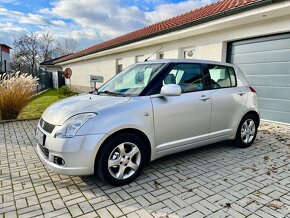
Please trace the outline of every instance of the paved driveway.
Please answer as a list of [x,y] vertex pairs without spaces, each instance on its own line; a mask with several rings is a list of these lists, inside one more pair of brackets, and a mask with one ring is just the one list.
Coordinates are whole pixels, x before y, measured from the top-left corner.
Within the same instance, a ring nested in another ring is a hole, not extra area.
[[286,126],[262,123],[256,143],[249,149],[237,149],[226,143],[217,144],[189,151],[157,160],[145,168],[144,172],[137,181],[126,186],[115,188],[102,183],[99,179],[92,177],[71,177],[57,174],[46,169],[40,161],[36,153],[35,142],[33,135],[37,121],[25,121],[0,124],[0,217],[58,217],[140,217],[250,217],[290,217],[290,126]]

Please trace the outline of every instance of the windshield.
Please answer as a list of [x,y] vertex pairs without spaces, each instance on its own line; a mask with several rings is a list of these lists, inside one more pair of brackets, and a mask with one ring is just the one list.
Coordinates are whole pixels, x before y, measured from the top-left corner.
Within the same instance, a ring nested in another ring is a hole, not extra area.
[[164,65],[165,64],[153,64],[147,63],[149,64],[141,64],[133,65],[127,68],[123,71],[114,77],[100,88],[98,92],[100,94],[104,93],[107,94],[113,95],[134,96],[138,96],[155,76],[156,76]]

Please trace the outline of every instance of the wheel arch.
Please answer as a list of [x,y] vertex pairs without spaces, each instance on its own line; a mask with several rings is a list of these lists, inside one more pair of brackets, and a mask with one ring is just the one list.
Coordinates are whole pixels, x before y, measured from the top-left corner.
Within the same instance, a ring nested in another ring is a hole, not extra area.
[[260,123],[260,115],[255,111],[248,111],[243,117],[249,114],[253,115],[256,119],[257,123],[258,121],[258,126],[256,127],[259,127]]
[[149,162],[151,159],[152,154],[151,145],[150,141],[146,134],[140,130],[133,128],[127,128],[116,131],[112,134],[109,135],[103,142],[98,150],[98,151],[95,157],[95,165],[101,150],[104,149],[104,145],[113,138],[117,136],[118,135],[125,133],[130,133],[138,136],[139,137],[145,142],[147,154],[148,154],[146,162]]
[[251,111],[247,111],[241,118],[238,123],[236,127],[235,136],[235,138],[238,130],[238,128],[241,122],[246,115],[250,114],[255,117],[258,123],[257,127],[259,127],[260,123],[260,116],[258,112],[253,110],[249,110]]

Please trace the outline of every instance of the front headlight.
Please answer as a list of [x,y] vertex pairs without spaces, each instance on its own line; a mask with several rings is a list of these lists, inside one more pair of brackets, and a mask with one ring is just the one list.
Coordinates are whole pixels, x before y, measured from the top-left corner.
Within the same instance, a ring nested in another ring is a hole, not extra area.
[[65,124],[62,124],[60,129],[55,133],[55,137],[58,138],[70,138],[74,137],[80,128],[90,119],[96,116],[96,114],[94,113],[84,113],[82,114],[78,114],[70,118],[63,123]]

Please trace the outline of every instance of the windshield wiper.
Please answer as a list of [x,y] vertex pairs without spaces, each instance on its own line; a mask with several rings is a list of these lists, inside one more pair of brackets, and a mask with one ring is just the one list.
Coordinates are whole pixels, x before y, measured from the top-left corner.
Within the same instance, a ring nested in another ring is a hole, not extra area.
[[93,94],[98,95],[99,94],[98,89],[96,89],[93,91],[88,92],[89,94]]
[[106,90],[102,92],[98,92],[98,94],[102,94],[103,93],[108,95],[117,96],[127,96],[123,93],[112,92],[108,90]]

